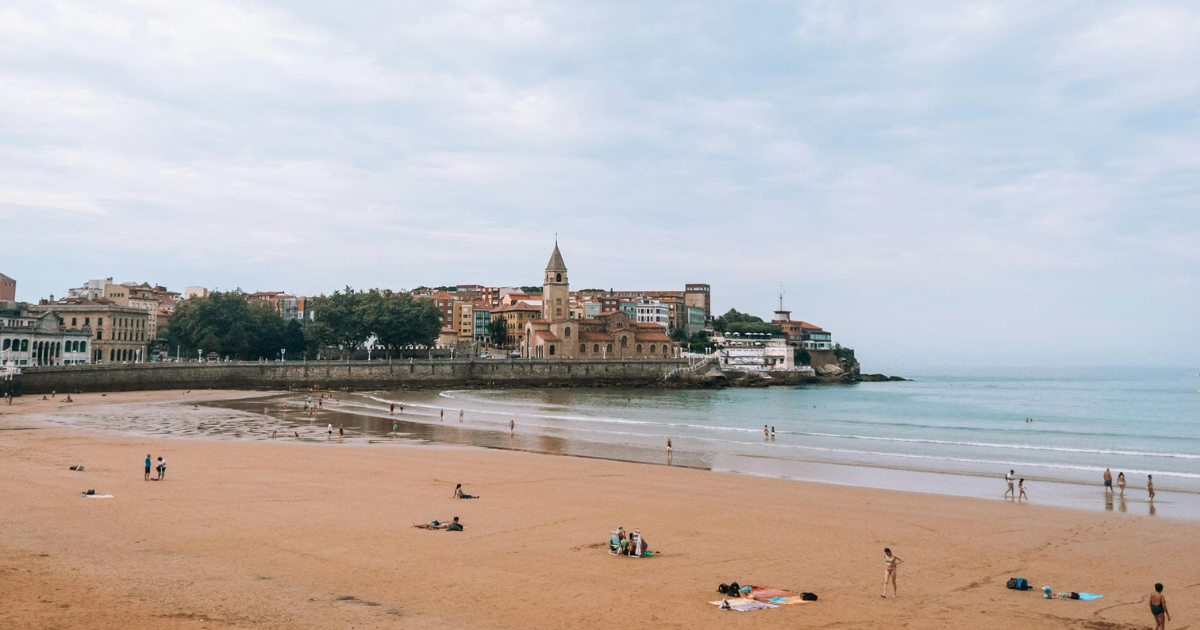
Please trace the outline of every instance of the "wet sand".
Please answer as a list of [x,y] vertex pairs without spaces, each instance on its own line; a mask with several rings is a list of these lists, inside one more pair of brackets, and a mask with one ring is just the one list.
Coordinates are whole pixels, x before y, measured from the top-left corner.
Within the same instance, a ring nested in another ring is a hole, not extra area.
[[[1165,582],[1175,627],[1186,627],[1197,612],[1195,522],[750,477],[692,469],[427,444],[415,439],[350,436],[342,442],[321,440],[325,420],[319,412],[308,440],[275,439],[220,417],[226,410],[163,403],[147,416],[168,415],[183,436],[188,428],[224,439],[166,439],[161,435],[122,435],[46,422],[37,414],[78,414],[89,406],[253,396],[232,392],[81,394],[73,405],[24,399],[0,410],[0,485],[7,495],[0,511],[0,628],[335,628],[752,627],[939,628],[1152,628],[1146,598],[1155,580]],[[820,602],[749,613],[722,612],[710,605],[717,583],[730,581],[819,593]],[[641,529],[660,556],[634,560],[605,553],[607,532],[617,525]],[[1008,576],[1061,590],[1103,593],[1095,602],[1054,601],[1003,589]],[[900,599],[880,599],[883,545],[907,560],[900,573]],[[418,531],[411,524],[458,515],[469,526],[461,533]],[[147,453],[168,458],[167,480],[143,482],[141,463]],[[456,481],[484,499],[465,502],[449,498]],[[82,499],[78,491],[89,488],[115,495],[113,499]],[[200,431],[205,422],[244,431]],[[88,466],[83,474],[67,470],[76,463]]]

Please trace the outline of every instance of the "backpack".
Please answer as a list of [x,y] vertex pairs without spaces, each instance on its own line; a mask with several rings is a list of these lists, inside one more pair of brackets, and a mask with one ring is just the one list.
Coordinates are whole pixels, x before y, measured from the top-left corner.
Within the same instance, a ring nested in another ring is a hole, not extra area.
[[1025,591],[1031,588],[1028,584],[1027,580],[1023,578],[1010,578],[1007,582],[1006,587],[1009,589]]
[[728,591],[727,594],[731,596],[737,597],[741,597],[741,589],[740,585],[736,582],[731,582],[728,587]]
[[718,592],[721,594],[728,594],[728,591],[729,585],[725,583],[721,583],[718,588]]
[[816,601],[819,597],[815,594],[810,592],[802,592],[801,595],[801,601]]

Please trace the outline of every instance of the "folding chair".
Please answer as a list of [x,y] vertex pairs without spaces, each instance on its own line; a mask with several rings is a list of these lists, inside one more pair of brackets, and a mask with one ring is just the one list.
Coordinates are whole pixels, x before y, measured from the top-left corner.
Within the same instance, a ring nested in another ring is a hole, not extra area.
[[611,555],[618,555],[620,551],[620,539],[618,531],[615,530],[610,532],[609,553]]

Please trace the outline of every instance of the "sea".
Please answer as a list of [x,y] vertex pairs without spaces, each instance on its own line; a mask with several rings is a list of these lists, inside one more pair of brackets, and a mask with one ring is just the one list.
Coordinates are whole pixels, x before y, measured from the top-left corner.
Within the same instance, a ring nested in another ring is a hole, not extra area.
[[[327,422],[344,427],[351,438],[378,443],[413,441],[610,459],[842,485],[1004,500],[1006,472],[1024,480],[1029,502],[1139,515],[1200,518],[1200,376],[1195,369],[972,369],[911,371],[905,381],[747,389],[686,390],[637,388],[468,389],[375,391],[337,394],[312,421],[300,409],[307,394],[291,394],[267,411],[285,431],[310,439],[324,439]],[[220,403],[217,407],[243,415],[204,420],[177,433],[228,436],[232,425],[238,438],[266,436],[262,400]],[[1101,478],[1106,468],[1127,480],[1124,496],[1104,491]],[[151,415],[126,409],[111,411],[140,417],[131,430],[162,434]],[[1157,496],[1150,502],[1146,485],[1151,475]]]

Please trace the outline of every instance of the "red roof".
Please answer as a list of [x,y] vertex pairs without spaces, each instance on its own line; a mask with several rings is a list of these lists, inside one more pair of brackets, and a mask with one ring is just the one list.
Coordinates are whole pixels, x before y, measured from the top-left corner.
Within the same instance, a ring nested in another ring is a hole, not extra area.
[[541,312],[541,307],[521,303],[514,303],[516,304],[505,305],[497,307],[491,310],[494,313],[500,313],[514,311],[524,311]]
[[639,331],[635,331],[635,338],[638,341],[663,342],[671,342],[670,338],[663,332]]
[[613,337],[607,333],[603,332],[592,332],[584,331],[579,333],[580,340],[585,341],[613,341]]
[[558,339],[552,332],[548,331],[542,331],[535,331],[538,337],[546,341],[558,341]]
[[804,321],[800,321],[799,323],[802,328],[820,331],[824,329],[814,324],[809,323]]

